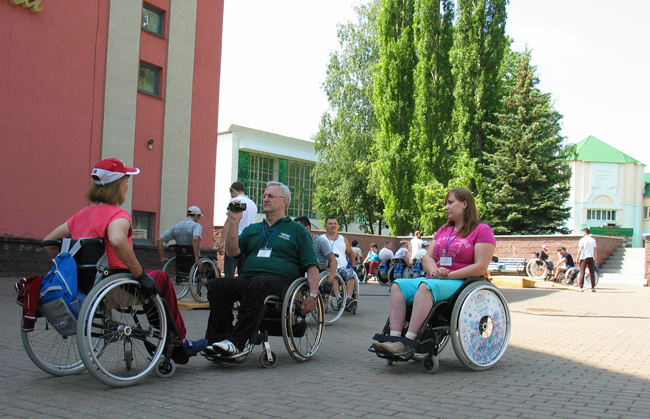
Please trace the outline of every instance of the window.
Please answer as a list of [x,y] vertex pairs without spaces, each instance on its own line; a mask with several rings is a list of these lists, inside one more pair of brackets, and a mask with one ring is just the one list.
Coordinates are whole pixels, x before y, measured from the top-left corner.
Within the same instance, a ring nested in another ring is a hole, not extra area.
[[316,218],[312,206],[313,197],[316,189],[311,175],[314,165],[312,164],[292,161],[288,161],[287,180],[287,185],[290,189],[292,193],[292,201],[288,210],[288,215],[292,217],[300,216],[304,215],[310,218]]
[[153,227],[154,213],[145,212],[137,211],[133,211],[133,225],[132,230],[133,232],[132,237],[133,241],[140,242],[153,242]]
[[604,221],[616,221],[616,210],[587,210],[587,220]]
[[643,218],[646,219],[650,219],[650,206],[644,206],[643,209]]
[[142,29],[160,36],[163,36],[164,11],[158,9],[152,6],[145,3],[143,6],[142,21]]
[[145,63],[141,62],[140,67],[139,81],[138,90],[142,92],[148,93],[160,97],[159,90],[160,76],[161,68]]
[[277,163],[277,159],[271,157],[253,154],[250,154],[248,172],[248,187],[247,194],[254,202],[258,204],[258,213],[262,213],[262,198],[267,182],[277,180],[277,175],[275,175]]
[[247,187],[247,195],[258,204],[258,212],[263,213],[262,198],[268,181],[280,181],[288,186],[292,195],[292,200],[287,211],[288,216],[293,217],[305,215],[311,218],[317,218],[313,210],[312,203],[316,188],[311,175],[314,165],[309,163],[288,160],[244,152],[240,152],[238,176]]

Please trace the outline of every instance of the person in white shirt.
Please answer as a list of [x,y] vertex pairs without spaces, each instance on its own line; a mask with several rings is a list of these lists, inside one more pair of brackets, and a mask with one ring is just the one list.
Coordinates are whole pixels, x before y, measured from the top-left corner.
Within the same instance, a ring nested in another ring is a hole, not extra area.
[[595,281],[593,278],[595,274],[595,270],[597,265],[596,262],[598,258],[598,254],[596,240],[590,236],[590,229],[585,227],[582,231],[583,235],[579,242],[579,249],[577,259],[580,268],[579,281],[577,291],[581,293],[584,283],[585,270],[588,265],[592,277],[591,286],[591,292],[595,292]]
[[[346,281],[347,291],[346,310],[350,310],[358,304],[357,300],[353,298],[353,294],[355,287],[355,281],[356,259],[354,253],[348,240],[337,232],[340,226],[336,217],[331,216],[327,217],[325,225],[326,229],[326,234],[321,236],[328,240],[337,260],[337,272],[342,279]],[[348,261],[350,261],[352,267],[348,267]],[[323,292],[329,292],[326,288]]]
[[[238,235],[240,235],[247,226],[256,223],[258,208],[254,201],[249,198],[245,193],[245,188],[243,182],[237,181],[232,184],[229,191],[231,196],[230,202],[237,202],[246,204],[246,210],[243,211],[243,215],[238,227]],[[227,218],[221,233],[221,238],[218,247],[219,254],[224,255],[224,273],[225,277],[234,277],[235,267],[239,276],[243,270],[244,263],[246,258],[243,253],[238,257],[232,257],[225,255],[226,238],[230,227],[230,218]],[[229,209],[226,214],[228,215]]]
[[406,242],[401,242],[400,244],[400,248],[396,251],[394,257],[397,259],[402,259],[406,262],[408,263],[408,255],[409,257],[408,248],[408,243]]
[[379,251],[379,258],[381,262],[385,262],[390,265],[391,261],[395,257],[392,248],[393,250],[393,243],[390,241],[386,241],[383,248]]
[[414,236],[411,240],[411,254],[415,255],[422,247],[422,245],[423,241],[421,237],[421,233],[418,229],[414,232]]
[[429,244],[428,240],[423,240],[422,243],[422,247],[418,252],[414,254],[412,262],[414,265],[419,261],[421,261],[422,257],[426,254]]

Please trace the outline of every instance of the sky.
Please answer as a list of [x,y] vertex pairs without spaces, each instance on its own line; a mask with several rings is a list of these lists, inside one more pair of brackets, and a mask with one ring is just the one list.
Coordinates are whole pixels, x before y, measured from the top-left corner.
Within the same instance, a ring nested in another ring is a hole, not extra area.
[[[643,121],[650,117],[650,25],[646,22],[650,12],[650,0],[620,0],[616,2],[597,0],[509,0],[506,33],[514,40],[513,49],[519,51],[530,49],[540,82],[538,86],[543,92],[551,93],[556,110],[563,116],[561,133],[568,143],[576,143],[592,135],[645,164],[650,166],[650,133]],[[331,53],[340,49],[337,36],[337,24],[350,20],[357,22],[353,7],[367,1],[353,0],[225,0],[219,115],[219,132],[226,131],[234,124],[300,139],[311,139],[317,132],[321,116],[328,108],[327,98],[322,89],[327,64]]]

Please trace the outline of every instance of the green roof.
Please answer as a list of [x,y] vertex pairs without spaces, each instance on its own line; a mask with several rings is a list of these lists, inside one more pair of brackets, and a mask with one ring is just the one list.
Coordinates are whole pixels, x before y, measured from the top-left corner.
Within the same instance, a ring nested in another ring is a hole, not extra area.
[[639,164],[640,162],[633,158],[602,141],[593,136],[589,136],[575,145],[576,149],[576,156],[575,160],[589,162],[616,163],[635,163]]

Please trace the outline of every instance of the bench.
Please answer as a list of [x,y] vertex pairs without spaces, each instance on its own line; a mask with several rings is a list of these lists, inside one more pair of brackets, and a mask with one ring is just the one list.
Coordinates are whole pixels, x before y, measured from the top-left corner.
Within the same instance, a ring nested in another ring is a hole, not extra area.
[[499,273],[510,272],[518,274],[521,273],[525,273],[526,265],[526,258],[498,258],[498,260],[490,262],[488,268],[488,272],[495,272]]

